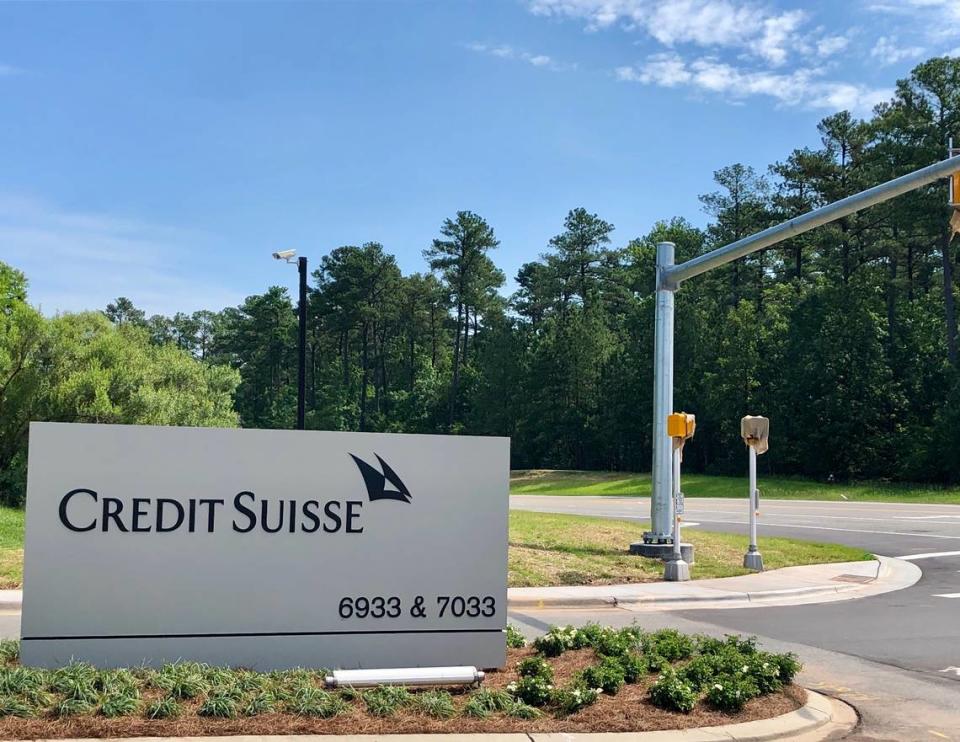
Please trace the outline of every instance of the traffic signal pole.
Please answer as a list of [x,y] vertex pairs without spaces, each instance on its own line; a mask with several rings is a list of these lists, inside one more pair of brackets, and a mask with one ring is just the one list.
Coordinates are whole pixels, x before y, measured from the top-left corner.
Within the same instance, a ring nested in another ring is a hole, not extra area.
[[651,530],[643,534],[643,543],[630,546],[633,553],[653,555],[658,546],[672,544],[673,498],[671,440],[666,432],[667,417],[673,410],[674,344],[674,293],[684,281],[762,249],[769,247],[823,225],[881,203],[954,174],[960,172],[960,155],[933,164],[789,220],[680,264],[675,264],[675,245],[665,241],[657,245],[656,260],[657,272],[654,365],[652,493],[651,500]]

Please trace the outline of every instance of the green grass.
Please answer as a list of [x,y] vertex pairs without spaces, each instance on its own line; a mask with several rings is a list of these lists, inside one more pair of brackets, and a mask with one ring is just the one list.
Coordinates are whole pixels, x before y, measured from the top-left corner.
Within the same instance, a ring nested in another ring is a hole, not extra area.
[[24,511],[18,508],[0,507],[0,589],[20,587],[22,583],[23,540]]
[[[514,587],[585,584],[610,584],[662,580],[663,564],[658,560],[642,558],[627,553],[628,544],[639,539],[647,523],[582,516],[510,511],[509,585]],[[738,535],[704,532],[688,529],[684,535],[695,547],[695,565],[691,567],[692,579],[735,576],[749,573],[742,566],[742,559],[747,547],[747,537]],[[800,565],[868,560],[874,558],[868,552],[846,546],[781,538],[760,538],[760,545],[766,569]]]
[[[910,503],[960,504],[960,487],[947,488],[921,484],[870,482],[844,483],[826,483],[797,478],[764,476],[761,471],[759,485],[763,496],[770,499],[786,499],[832,501],[847,501]],[[649,497],[651,487],[649,473],[596,472],[561,470],[516,470],[511,473],[511,494],[568,495],[609,495],[635,497]],[[683,492],[690,497],[716,498],[723,497],[745,497],[747,488],[746,478],[691,474],[682,477]]]
[[[590,527],[581,531],[569,525],[571,516],[510,512],[510,586],[625,582],[658,579],[663,569],[658,562],[637,558],[624,553],[625,546],[638,538],[646,526],[640,523],[587,518]],[[550,472],[533,475],[515,471],[511,489],[513,493],[566,494],[611,494],[633,496],[649,495],[649,475],[633,475],[579,472]],[[698,578],[728,576],[746,573],[739,565],[746,542],[742,536],[688,532],[698,551],[693,577]],[[767,568],[868,558],[863,552],[838,546],[772,538],[763,540],[764,563]],[[0,589],[16,588],[22,585],[23,510],[0,507]],[[181,672],[171,678],[176,696],[190,698],[205,692],[207,684],[203,676]],[[687,491],[692,496],[727,496],[736,494],[731,490],[720,489],[719,481],[742,484],[736,480],[714,477],[699,477],[707,486],[709,494]],[[792,480],[778,480],[805,487],[817,486],[812,483]],[[780,497],[764,485],[763,492],[768,497]]]

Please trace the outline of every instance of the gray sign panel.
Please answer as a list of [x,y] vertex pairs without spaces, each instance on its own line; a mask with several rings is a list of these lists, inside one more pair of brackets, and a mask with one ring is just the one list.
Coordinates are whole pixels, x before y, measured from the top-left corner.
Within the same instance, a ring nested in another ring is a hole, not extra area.
[[456,665],[503,666],[505,649],[509,442],[506,438],[33,423],[30,432],[21,653],[25,664],[53,667],[77,658],[110,667],[186,659],[261,669],[301,666],[338,668]]

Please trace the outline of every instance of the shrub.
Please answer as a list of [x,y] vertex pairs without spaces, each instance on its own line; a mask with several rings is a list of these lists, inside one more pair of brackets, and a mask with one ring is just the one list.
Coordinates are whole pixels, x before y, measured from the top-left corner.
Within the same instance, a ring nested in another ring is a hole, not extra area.
[[236,699],[229,695],[221,693],[211,693],[201,705],[196,713],[201,716],[221,718],[235,718],[238,712]]
[[224,686],[231,686],[235,684],[236,676],[234,672],[228,668],[220,667],[205,667],[203,671],[203,676],[211,687]]
[[62,717],[91,714],[95,708],[94,702],[81,698],[69,697],[71,698],[65,698],[55,706],[54,712],[57,716]]
[[34,716],[34,708],[20,699],[10,696],[2,696],[0,699],[0,717],[4,717],[13,716],[23,718],[28,718]]
[[180,676],[175,678],[168,690],[171,696],[181,699],[194,699],[209,691],[209,685],[202,675],[195,673]]
[[197,663],[176,663],[164,665],[152,679],[152,684],[165,691],[171,696],[177,699],[194,699],[206,693],[210,687],[205,675],[205,667]]
[[671,669],[671,663],[662,656],[655,654],[646,654],[643,658],[648,673],[660,673],[669,669]]
[[414,695],[413,700],[413,705],[419,712],[432,717],[442,719],[446,719],[452,717],[455,713],[455,709],[452,697],[449,692],[441,690],[427,691]]
[[506,711],[515,703],[515,699],[507,692],[489,689],[481,689],[471,694],[464,708],[464,714],[478,718],[484,718],[493,712]]
[[772,659],[777,665],[779,669],[779,678],[782,683],[787,684],[791,683],[795,677],[802,669],[802,665],[795,654],[791,653],[777,654],[772,655]]
[[688,713],[695,707],[698,697],[697,693],[689,683],[683,680],[671,669],[666,669],[651,686],[649,690],[649,698],[655,706],[669,710]]
[[243,692],[259,691],[264,690],[267,684],[267,677],[262,674],[247,670],[237,671],[234,675],[233,681],[236,687]]
[[103,670],[98,672],[94,684],[97,689],[106,693],[119,693],[133,691],[137,690],[139,683],[137,679],[131,671],[126,669],[118,669],[116,670]]
[[40,691],[47,682],[43,672],[30,668],[20,667],[0,668],[0,693],[9,694],[21,694],[33,691]]
[[747,657],[748,674],[757,687],[760,695],[768,694],[781,689],[783,684],[781,681],[779,665],[770,654],[763,652],[758,652]]
[[363,696],[363,690],[351,686],[344,686],[339,689],[341,697],[346,701],[362,700]]
[[138,711],[140,704],[140,699],[138,691],[134,688],[116,691],[108,693],[101,704],[100,708],[100,712],[104,717],[112,718],[125,716],[133,714]]
[[480,719],[486,718],[490,715],[491,711],[483,702],[474,697],[469,698],[464,706],[463,711],[464,715]]
[[575,684],[568,687],[556,690],[552,695],[551,702],[560,716],[569,716],[594,703],[599,696],[600,690],[596,688],[590,688],[583,685]]
[[703,655],[716,655],[731,651],[741,654],[751,654],[757,651],[755,637],[743,638],[737,635],[726,635],[722,640],[704,635],[698,635],[693,638],[698,652]]
[[610,632],[599,637],[595,649],[597,653],[603,656],[616,657],[622,657],[628,654],[638,646],[636,639],[632,634],[624,632]]
[[276,699],[272,693],[265,691],[260,691],[254,693],[243,708],[243,715],[249,717],[264,714],[274,713],[276,706]]
[[544,679],[548,683],[553,682],[553,668],[547,661],[540,657],[530,657],[522,660],[517,664],[517,672],[520,677],[536,677]]
[[534,641],[533,646],[536,651],[548,657],[555,657],[561,655],[565,650],[584,647],[586,636],[581,634],[578,630],[572,627],[558,627],[554,626],[549,629],[547,633],[539,637]]
[[506,714],[511,717],[526,720],[530,720],[539,718],[543,715],[539,709],[519,701],[513,701],[505,711]]
[[410,703],[410,693],[406,688],[395,686],[381,686],[363,694],[364,701],[369,712],[374,715],[384,717],[391,716],[402,707]]
[[508,624],[506,630],[506,644],[508,648],[524,648],[526,645],[526,640],[521,631],[512,624]]
[[[348,705],[340,696],[312,686],[301,686],[294,694],[291,700],[287,704],[288,710],[303,716],[314,716],[322,718],[331,718],[345,711]],[[377,715],[384,716],[391,715],[393,711],[387,713],[378,713]],[[370,705],[368,700],[368,709]]]
[[694,639],[674,629],[663,629],[644,636],[642,642],[644,652],[649,655],[656,655],[662,657],[670,662],[686,659],[693,655],[696,648]]
[[644,660],[640,655],[631,652],[617,659],[624,671],[624,681],[629,684],[637,683],[644,676],[647,671],[647,666]]
[[581,648],[587,646],[596,648],[603,637],[609,634],[615,634],[617,630],[595,623],[589,623],[577,630],[577,642],[580,646],[575,648]]
[[148,704],[145,710],[145,715],[151,719],[162,719],[175,718],[181,714],[181,709],[180,705],[175,698],[169,696],[155,701]]
[[546,679],[542,677],[528,676],[511,683],[507,687],[507,692],[524,703],[533,706],[543,706],[549,702],[553,688],[552,684]]
[[617,659],[612,657],[606,657],[598,664],[584,669],[579,675],[585,685],[590,688],[598,688],[609,695],[615,695],[625,682],[625,673],[623,667]]
[[759,689],[750,677],[739,675],[724,675],[716,678],[712,684],[707,688],[706,701],[711,707],[723,712],[730,713],[739,712],[748,701],[759,695]]
[[19,661],[20,648],[20,644],[18,640],[8,639],[4,639],[0,641],[0,661],[9,664]]
[[716,664],[713,657],[709,656],[700,656],[692,660],[677,672],[678,678],[687,683],[696,690],[701,690],[712,681],[716,674]]
[[757,646],[757,641],[756,637],[751,637],[745,638],[735,635],[726,635],[725,642],[728,647],[742,654],[750,655],[758,651]]
[[73,662],[68,665],[54,671],[50,677],[49,685],[52,691],[63,694],[67,699],[83,700],[93,703],[96,699],[97,694],[95,685],[98,674],[95,668],[85,663]]

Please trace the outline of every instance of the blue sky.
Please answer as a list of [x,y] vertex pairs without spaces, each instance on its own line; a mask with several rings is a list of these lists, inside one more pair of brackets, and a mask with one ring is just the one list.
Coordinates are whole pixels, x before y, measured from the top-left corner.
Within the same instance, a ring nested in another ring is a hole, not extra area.
[[444,218],[466,208],[486,216],[502,241],[495,259],[508,276],[541,253],[571,207],[584,206],[616,224],[617,245],[647,231],[655,220],[678,215],[703,223],[696,195],[710,190],[713,170],[738,161],[763,169],[798,146],[817,143],[816,121],[843,107],[865,115],[916,62],[933,55],[960,52],[960,0],[481,0],[425,2],[0,3],[0,258],[28,273],[32,301],[48,312],[104,307],[116,295],[127,295],[150,313],[224,307],[276,283],[293,287],[296,271],[269,259],[276,249],[295,248],[313,261],[336,246],[380,240],[408,273],[425,269],[421,256]]

